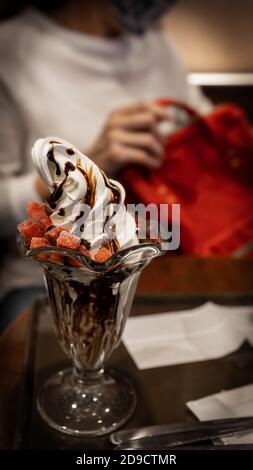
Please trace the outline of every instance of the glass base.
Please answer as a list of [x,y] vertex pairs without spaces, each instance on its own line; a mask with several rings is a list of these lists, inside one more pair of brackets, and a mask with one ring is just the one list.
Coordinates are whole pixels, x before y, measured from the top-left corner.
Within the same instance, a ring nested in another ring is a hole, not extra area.
[[101,371],[93,376],[90,375],[81,377],[76,375],[72,368],[58,372],[49,378],[43,385],[39,393],[37,400],[38,411],[47,424],[57,430],[66,434],[88,436],[99,436],[113,431],[125,423],[131,415],[134,410],[136,403],[136,397],[135,392],[131,384],[123,377],[113,371],[109,373]]

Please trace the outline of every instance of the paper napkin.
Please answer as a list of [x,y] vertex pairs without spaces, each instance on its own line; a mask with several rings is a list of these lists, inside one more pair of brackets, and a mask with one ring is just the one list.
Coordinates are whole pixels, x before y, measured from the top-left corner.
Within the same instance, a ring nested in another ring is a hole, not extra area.
[[168,312],[143,316],[132,317],[128,319],[123,338],[124,343],[138,368],[143,369],[218,358],[237,350],[246,339],[253,346],[253,307],[226,307],[209,302],[200,307],[190,310],[179,312]]

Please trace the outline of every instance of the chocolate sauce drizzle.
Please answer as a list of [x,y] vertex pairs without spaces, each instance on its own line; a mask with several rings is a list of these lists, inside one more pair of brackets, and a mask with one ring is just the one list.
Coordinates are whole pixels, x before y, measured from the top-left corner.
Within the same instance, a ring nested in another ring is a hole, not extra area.
[[87,190],[85,195],[84,198],[83,203],[87,205],[91,208],[93,208],[95,203],[96,185],[96,180],[97,179],[93,178],[92,171],[92,166],[90,169],[88,173],[81,167],[80,162],[77,166],[78,171],[83,175],[86,181],[87,186]]
[[[112,183],[102,170],[101,171],[101,172],[103,176],[106,187],[110,190],[112,194],[112,198],[111,203],[116,204],[120,204],[121,202],[121,193],[118,187]],[[110,240],[106,246],[106,247],[112,255],[120,249],[120,245],[118,240],[116,236],[111,240]],[[109,220],[113,218],[116,213],[116,211],[114,211],[111,217],[107,216],[104,223],[104,228]],[[116,232],[116,228],[115,223],[112,227],[112,231]]]
[[[55,210],[57,201],[60,199],[63,193],[63,189],[70,171],[78,170],[86,180],[87,188],[86,193],[83,199],[83,203],[87,205],[91,208],[93,208],[95,203],[96,187],[97,183],[96,178],[93,177],[92,172],[92,166],[88,173],[83,169],[79,160],[76,167],[72,162],[66,162],[64,170],[65,177],[58,186],[55,182],[53,191],[47,200],[51,208]],[[104,179],[105,185],[111,192],[112,196],[111,203],[116,204],[121,204],[121,194],[120,189],[109,180],[102,170],[101,172]],[[106,247],[110,252],[112,254],[116,252],[120,249],[120,245],[116,237],[109,241]],[[59,165],[56,161],[54,155],[54,150],[52,147],[47,153],[48,160],[54,163],[56,167],[56,175],[61,176],[61,170]],[[75,222],[84,216],[84,212],[83,210],[75,217]],[[69,155],[74,155],[75,153],[73,149],[70,148],[65,151]],[[65,212],[64,208],[60,208],[58,215],[60,216],[64,216]],[[91,244],[87,241],[83,239],[82,243],[89,249]],[[104,223],[104,229],[110,217],[107,216]],[[80,227],[80,231],[84,232],[84,223]],[[116,229],[115,225],[111,228],[115,233]],[[51,144],[58,143],[55,141],[50,141]],[[112,218],[115,214],[114,211]]]
[[65,216],[65,212],[64,208],[60,208],[59,212],[58,213],[59,216]]
[[54,149],[52,148],[48,151],[47,156],[48,160],[53,163],[55,164],[56,170],[56,175],[59,176],[61,175],[61,170],[59,165],[55,159],[54,154]]
[[75,168],[74,164],[70,162],[66,162],[65,165],[64,171],[65,175],[65,177],[59,185],[58,186],[55,182],[54,187],[54,189],[50,196],[48,197],[47,201],[52,209],[54,209],[56,207],[56,203],[61,197],[63,193],[64,184],[65,184],[70,171],[74,171],[76,169]]
[[70,148],[69,147],[66,151],[67,154],[71,156],[75,154],[74,150]]
[[88,240],[84,239],[81,239],[81,245],[85,246],[89,251],[91,247],[91,244]]
[[71,171],[75,171],[75,165],[71,162],[66,162],[65,165],[64,171],[66,176],[68,176],[70,170]]
[[74,222],[78,221],[80,218],[84,216],[84,211],[80,211],[80,213],[75,217]]
[[[119,250],[120,248],[120,246],[119,241],[118,241],[116,236],[114,236],[114,238],[107,243],[106,247],[111,254],[113,254]],[[112,232],[116,233],[116,226],[114,223],[112,227]]]
[[120,204],[121,202],[121,193],[118,187],[113,184],[107,177],[103,171],[101,169],[102,176],[103,176],[106,187],[111,190],[112,194],[112,198],[111,202],[116,204]]

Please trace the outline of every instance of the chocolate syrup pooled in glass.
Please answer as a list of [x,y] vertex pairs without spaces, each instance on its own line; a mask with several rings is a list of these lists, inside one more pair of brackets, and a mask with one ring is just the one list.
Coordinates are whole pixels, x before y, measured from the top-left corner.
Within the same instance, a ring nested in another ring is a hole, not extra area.
[[[113,270],[103,274],[92,275],[71,267],[65,266],[65,269],[55,267],[46,270],[46,279],[53,317],[59,342],[67,355],[73,359],[77,369],[95,370],[100,368],[102,363],[108,358],[118,343],[130,310],[139,275],[136,271],[136,266]],[[68,263],[68,257],[65,262]]]

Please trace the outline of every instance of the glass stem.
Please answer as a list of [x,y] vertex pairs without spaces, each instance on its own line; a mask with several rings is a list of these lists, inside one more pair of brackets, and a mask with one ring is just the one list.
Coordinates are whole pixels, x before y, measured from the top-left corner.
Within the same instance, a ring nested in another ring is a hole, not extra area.
[[98,383],[103,381],[104,375],[104,370],[102,367],[96,370],[87,370],[79,368],[77,365],[74,365],[73,372],[74,380],[81,385],[85,385],[90,386],[97,385]]

